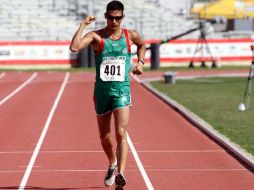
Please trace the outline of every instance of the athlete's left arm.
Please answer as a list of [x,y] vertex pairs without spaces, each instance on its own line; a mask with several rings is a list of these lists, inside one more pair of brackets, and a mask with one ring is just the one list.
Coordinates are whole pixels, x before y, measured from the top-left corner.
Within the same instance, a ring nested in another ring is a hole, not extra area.
[[134,75],[135,74],[139,74],[138,75],[143,73],[143,69],[144,59],[146,51],[146,48],[144,40],[140,37],[140,35],[137,31],[133,30],[129,30],[130,36],[130,40],[131,44],[135,44],[137,47],[137,54],[138,60],[139,60],[137,64],[136,69],[133,70]]

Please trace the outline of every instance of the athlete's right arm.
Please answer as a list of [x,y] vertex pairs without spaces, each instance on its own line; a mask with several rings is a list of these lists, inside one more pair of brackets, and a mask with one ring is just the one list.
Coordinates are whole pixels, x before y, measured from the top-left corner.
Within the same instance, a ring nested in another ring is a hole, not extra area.
[[82,34],[86,26],[92,23],[95,19],[95,17],[93,16],[88,16],[85,20],[81,22],[80,26],[77,31],[73,37],[72,42],[71,40],[70,50],[74,52],[77,52],[87,47],[93,42],[94,38],[95,32],[89,32],[83,37],[82,38]]

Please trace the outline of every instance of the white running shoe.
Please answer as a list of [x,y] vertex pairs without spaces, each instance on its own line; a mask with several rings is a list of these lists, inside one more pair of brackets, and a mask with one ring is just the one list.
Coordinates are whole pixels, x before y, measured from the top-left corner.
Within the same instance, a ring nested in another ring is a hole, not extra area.
[[117,170],[117,164],[112,165],[114,166],[110,166],[109,165],[108,170],[104,179],[104,183],[106,187],[107,186],[109,187],[113,185],[115,181],[115,173]]

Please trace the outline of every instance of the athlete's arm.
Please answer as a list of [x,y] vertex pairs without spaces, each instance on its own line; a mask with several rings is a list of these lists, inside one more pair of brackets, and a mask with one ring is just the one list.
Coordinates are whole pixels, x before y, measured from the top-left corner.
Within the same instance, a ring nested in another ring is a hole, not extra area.
[[[130,30],[130,36],[131,44],[135,44],[137,47],[137,56],[139,61],[138,61],[136,68],[136,69],[133,70],[134,75],[135,74],[139,74],[138,75],[143,73],[143,65],[144,63],[142,61],[143,61],[145,56],[146,48],[145,43],[138,32],[134,30]],[[142,60],[141,62],[140,59],[141,60]]]
[[73,37],[72,42],[71,40],[70,50],[76,52],[77,52],[89,46],[93,41],[95,37],[96,33],[92,31],[93,32],[89,32],[83,37],[82,38],[82,34],[86,26],[92,23],[95,19],[95,17],[93,16],[89,16],[83,21],[82,21],[77,31]]

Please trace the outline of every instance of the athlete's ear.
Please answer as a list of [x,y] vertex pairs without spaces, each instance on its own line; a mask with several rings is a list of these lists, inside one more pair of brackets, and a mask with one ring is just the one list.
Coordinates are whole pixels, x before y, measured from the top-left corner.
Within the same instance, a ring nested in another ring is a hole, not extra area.
[[105,19],[107,19],[107,12],[105,12],[104,15]]

